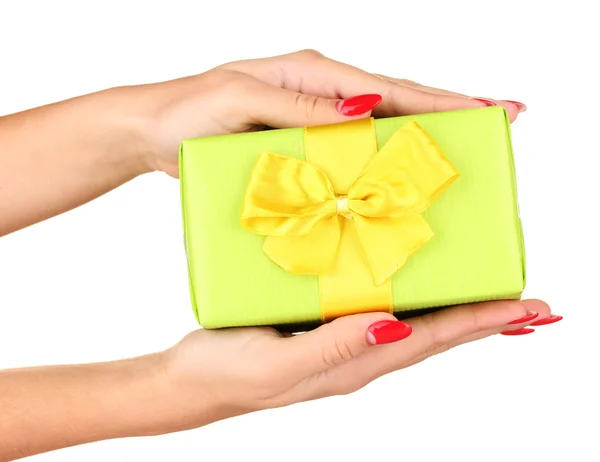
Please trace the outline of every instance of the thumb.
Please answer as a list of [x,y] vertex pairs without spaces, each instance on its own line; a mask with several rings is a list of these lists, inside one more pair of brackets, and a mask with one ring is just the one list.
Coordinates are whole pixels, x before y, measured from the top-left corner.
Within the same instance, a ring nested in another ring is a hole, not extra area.
[[375,94],[366,94],[344,99],[325,98],[309,94],[300,93],[264,84],[264,90],[253,96],[253,102],[251,106],[252,118],[265,125],[275,128],[286,128],[329,124],[370,117],[372,109],[381,102],[382,96]]
[[399,341],[409,336],[413,330],[410,325],[396,319],[393,315],[385,313],[366,313],[341,317],[312,331],[286,339],[287,347],[282,349],[285,362],[289,364],[294,364],[294,370],[303,378],[345,363],[382,344]]

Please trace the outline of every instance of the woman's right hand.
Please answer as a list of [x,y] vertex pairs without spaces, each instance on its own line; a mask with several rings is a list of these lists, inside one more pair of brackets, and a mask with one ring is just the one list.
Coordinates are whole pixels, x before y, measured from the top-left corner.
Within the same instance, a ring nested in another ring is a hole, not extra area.
[[524,326],[549,324],[561,319],[551,315],[549,307],[540,300],[488,302],[455,307],[401,322],[388,313],[366,313],[339,318],[312,331],[294,336],[282,334],[271,328],[236,328],[217,330],[197,330],[166,351],[136,358],[105,363],[31,368],[0,371],[0,462],[64,447],[105,439],[159,434],[194,428],[241,414],[355,391],[382,375],[408,367],[455,346],[503,332],[526,333],[533,330]]
[[327,124],[374,116],[386,117],[498,105],[504,106],[511,122],[526,108],[523,104],[509,101],[476,98],[370,73],[330,59],[313,50],[306,50],[275,57],[241,61],[225,64],[201,74],[160,83],[115,88],[0,118],[0,207],[0,235],[6,234],[80,205],[141,174],[157,170],[178,178],[178,151],[181,142],[186,139],[258,130],[266,127],[283,128]]
[[257,130],[265,127],[286,128],[334,123],[372,116],[387,117],[499,105],[504,106],[511,121],[527,108],[524,104],[512,101],[470,97],[457,93],[421,85],[409,80],[392,78],[367,72],[353,66],[332,60],[313,50],[305,50],[280,56],[228,63],[198,75],[155,84],[115,89],[129,120],[144,120],[136,146],[143,151],[146,167],[153,170],[161,170],[174,177],[178,176],[177,157],[180,142],[185,139]]
[[549,305],[539,300],[500,301],[463,305],[402,321],[387,313],[368,313],[341,317],[310,332],[297,335],[284,335],[271,328],[234,328],[218,330],[196,330],[175,346],[161,354],[163,380],[154,383],[166,384],[156,393],[157,401],[167,405],[154,416],[163,423],[155,430],[162,433],[196,427],[218,420],[258,410],[283,406],[298,402],[354,392],[380,376],[408,367],[456,346],[500,333],[517,334],[529,333],[534,330],[525,327],[537,321],[540,325],[553,323],[561,317],[551,316]]

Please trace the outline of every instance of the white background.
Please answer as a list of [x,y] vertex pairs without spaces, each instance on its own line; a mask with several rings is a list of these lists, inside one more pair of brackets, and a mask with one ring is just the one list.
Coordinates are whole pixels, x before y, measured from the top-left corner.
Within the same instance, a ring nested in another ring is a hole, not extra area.
[[[188,432],[157,437],[102,442],[34,457],[36,461],[227,460],[351,460],[463,461],[600,460],[596,441],[600,414],[597,334],[600,324],[597,292],[599,275],[598,182],[599,177],[597,56],[600,39],[593,2],[459,1],[295,1],[195,1],[135,2],[103,0],[86,2],[0,0],[0,115],[118,85],[158,81],[201,72],[227,61],[314,48],[328,56],[373,71],[474,95],[523,101],[530,107],[513,126],[521,209],[527,246],[528,282],[526,296],[546,299],[565,320],[522,337],[497,337],[463,347],[377,381],[355,394],[240,417]],[[177,181],[159,173],[138,179],[83,207],[0,239],[0,368],[116,359],[165,349],[197,327],[189,302],[183,246]]]

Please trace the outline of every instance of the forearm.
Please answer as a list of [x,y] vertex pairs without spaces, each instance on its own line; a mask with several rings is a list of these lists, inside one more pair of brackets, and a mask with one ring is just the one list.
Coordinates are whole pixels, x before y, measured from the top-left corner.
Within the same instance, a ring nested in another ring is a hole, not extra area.
[[[0,371],[0,462],[64,447],[111,438],[159,434],[189,428],[185,420],[186,403],[181,401],[173,391],[164,367],[162,355],[156,354],[128,360],[76,366],[58,366]],[[207,400],[202,402],[205,424],[219,418]]]
[[144,160],[144,152],[140,145],[145,124],[136,114],[127,88],[116,88],[7,116],[0,117],[0,236],[69,210],[105,193],[140,174],[149,170]]

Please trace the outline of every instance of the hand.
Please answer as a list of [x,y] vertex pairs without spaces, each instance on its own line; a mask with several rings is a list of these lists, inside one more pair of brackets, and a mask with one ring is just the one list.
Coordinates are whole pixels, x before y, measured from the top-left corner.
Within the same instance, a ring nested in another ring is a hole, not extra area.
[[388,313],[370,313],[343,317],[310,332],[294,336],[281,334],[271,328],[241,328],[193,332],[167,351],[131,359],[104,363],[40,367],[0,371],[0,460],[8,460],[64,447],[111,438],[153,435],[193,428],[240,414],[328,396],[351,393],[380,376],[412,365],[455,346],[501,332],[518,335],[534,331],[523,326],[551,324],[562,318],[550,315],[549,307],[539,300],[490,302],[461,306],[400,322]]
[[[125,89],[128,93],[138,119],[147,121],[140,137],[145,141],[140,143],[150,169],[163,171],[174,177],[178,177],[177,154],[179,145],[183,139],[257,130],[267,127],[284,128],[333,123],[372,116],[384,117],[500,105],[505,107],[512,122],[526,107],[522,103],[487,99],[474,99],[460,94],[421,85],[411,81],[396,79],[369,73],[357,68],[331,60],[311,49],[277,57],[236,62],[220,66],[203,74],[161,83]],[[364,101],[353,97],[369,94],[381,95],[381,104],[375,106],[380,98]]]
[[305,334],[286,336],[270,328],[241,328],[218,330],[198,330],[188,335],[178,344],[163,354],[168,385],[167,389],[169,408],[174,410],[173,422],[160,430],[171,431],[192,428],[209,422],[257,410],[283,406],[298,402],[356,391],[380,376],[415,364],[453,347],[502,332],[521,334],[534,330],[522,328],[533,322],[548,324],[561,318],[551,316],[549,306],[540,300],[490,302],[460,306],[400,322],[390,314],[374,313],[345,316]]
[[268,127],[279,128],[317,125],[373,116],[384,117],[496,105],[505,106],[511,122],[526,108],[522,103],[474,98],[364,71],[326,58],[315,51],[307,50],[277,57],[228,63],[202,74],[161,83],[111,89],[0,118],[0,211],[0,236],[74,208],[144,173],[159,170],[178,177],[178,147],[184,139],[256,130]]

